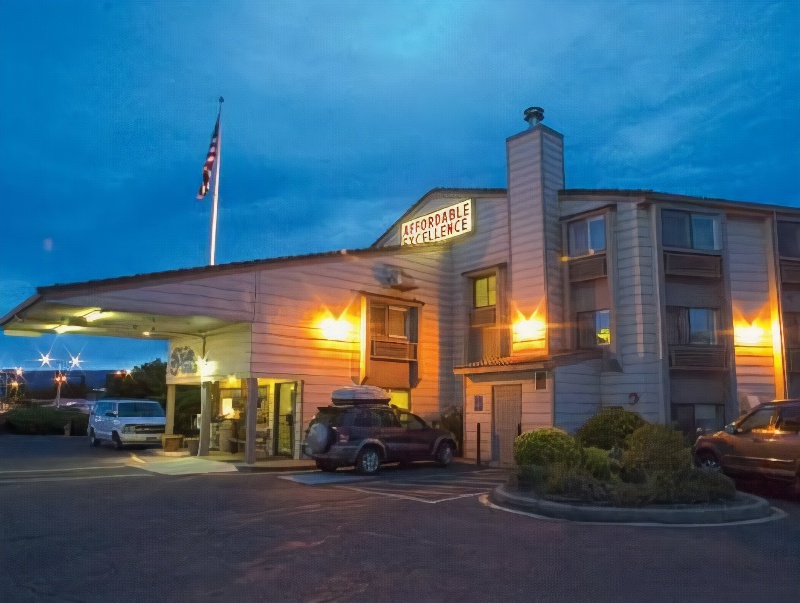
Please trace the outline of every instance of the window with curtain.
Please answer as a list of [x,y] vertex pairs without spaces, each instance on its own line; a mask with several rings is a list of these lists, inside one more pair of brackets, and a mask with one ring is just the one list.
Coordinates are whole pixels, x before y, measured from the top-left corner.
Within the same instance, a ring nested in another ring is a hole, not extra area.
[[370,315],[371,333],[372,337],[379,336],[392,338],[409,339],[409,315],[408,308],[373,302],[370,307]]
[[777,231],[779,254],[780,256],[792,258],[800,258],[800,222],[777,222]]
[[578,347],[585,349],[611,344],[610,323],[610,314],[609,310],[597,310],[595,311],[578,313]]
[[482,308],[496,305],[496,275],[493,274],[473,279],[473,308]]
[[662,210],[662,244],[666,247],[701,250],[719,250],[719,222],[715,216],[675,210]]
[[719,310],[708,308],[693,308],[673,306],[667,306],[667,343],[673,345],[714,345],[718,343]]
[[575,221],[569,223],[568,228],[568,251],[570,256],[574,257],[605,250],[606,246],[605,216],[595,216]]

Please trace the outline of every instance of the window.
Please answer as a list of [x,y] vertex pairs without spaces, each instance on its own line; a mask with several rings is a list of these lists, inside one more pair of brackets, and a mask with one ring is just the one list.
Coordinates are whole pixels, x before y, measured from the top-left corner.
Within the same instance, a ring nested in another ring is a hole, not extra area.
[[685,211],[669,210],[662,210],[662,240],[663,246],[687,249],[706,250],[719,250],[719,223],[716,217],[710,215],[689,213]]
[[777,222],[777,231],[779,254],[780,256],[800,259],[800,222]]
[[716,345],[718,341],[718,310],[709,308],[690,308],[674,306],[667,306],[667,334],[668,344],[679,345]]
[[800,405],[783,407],[779,409],[779,418],[776,427],[781,431],[785,432],[800,433]]
[[395,390],[389,389],[387,390],[390,395],[390,405],[399,409],[410,410],[410,394],[409,390]]
[[739,433],[747,433],[756,429],[760,430],[767,429],[771,426],[775,411],[774,407],[766,407],[754,412],[737,425],[736,432]]
[[372,337],[381,336],[392,338],[409,339],[409,331],[408,308],[379,303],[372,303],[370,308],[371,330]]
[[479,278],[473,279],[473,308],[482,308],[496,305],[496,275],[489,275]]
[[569,223],[568,230],[568,242],[569,256],[574,257],[605,250],[606,246],[605,216],[596,216],[589,218]]
[[672,419],[677,423],[679,430],[688,435],[692,436],[696,436],[697,429],[701,429],[705,432],[720,431],[724,426],[724,406],[711,404],[672,404]]
[[591,348],[603,345],[607,345],[611,343],[610,328],[610,314],[609,310],[599,310],[590,312],[583,312],[578,314],[578,348]]
[[534,389],[537,391],[543,391],[547,389],[546,371],[536,371],[534,375]]

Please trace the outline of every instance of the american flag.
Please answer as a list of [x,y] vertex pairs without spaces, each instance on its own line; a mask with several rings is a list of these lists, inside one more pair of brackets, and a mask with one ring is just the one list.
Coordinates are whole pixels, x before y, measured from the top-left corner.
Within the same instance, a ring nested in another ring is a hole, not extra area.
[[203,169],[203,181],[199,189],[197,196],[197,200],[202,200],[209,190],[211,175],[217,155],[220,114],[218,115],[212,136],[208,153]]

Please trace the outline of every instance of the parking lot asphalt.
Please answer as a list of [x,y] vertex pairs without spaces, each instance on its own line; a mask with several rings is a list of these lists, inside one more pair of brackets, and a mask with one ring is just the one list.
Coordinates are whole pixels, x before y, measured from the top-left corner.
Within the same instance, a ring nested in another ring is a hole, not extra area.
[[128,467],[130,452],[89,448],[81,438],[0,438],[0,472],[29,470],[29,478],[0,481],[0,601],[106,601],[112,591],[116,601],[456,601],[611,601],[686,602],[715,600],[781,603],[797,600],[800,559],[800,503],[772,492],[770,502],[786,511],[786,518],[766,524],[690,529],[578,524],[504,512],[480,503],[481,496],[504,476],[501,471],[458,464],[445,470],[423,463],[408,469],[387,467],[370,479],[345,470],[330,474],[303,472],[293,474],[251,473],[165,474]]

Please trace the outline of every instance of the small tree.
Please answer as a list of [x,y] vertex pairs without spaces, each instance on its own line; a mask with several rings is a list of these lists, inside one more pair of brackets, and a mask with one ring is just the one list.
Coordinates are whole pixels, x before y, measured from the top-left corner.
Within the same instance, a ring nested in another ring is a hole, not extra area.
[[164,400],[166,395],[166,364],[159,359],[139,366],[135,366],[133,370],[121,377],[113,379],[107,389],[108,395],[113,397],[136,398],[149,398]]

